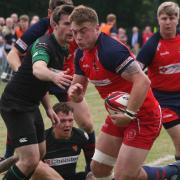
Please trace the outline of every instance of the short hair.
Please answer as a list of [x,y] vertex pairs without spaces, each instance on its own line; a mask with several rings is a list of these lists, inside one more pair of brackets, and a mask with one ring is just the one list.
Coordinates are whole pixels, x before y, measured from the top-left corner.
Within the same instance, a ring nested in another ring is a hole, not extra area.
[[67,4],[65,5],[73,5],[73,4],[72,0],[50,0],[49,3],[49,9],[53,10],[58,6]]
[[108,22],[112,22],[116,20],[116,15],[111,13],[112,14],[108,14],[106,18],[107,23]]
[[19,17],[20,22],[21,20],[24,21],[29,21],[29,16],[25,14],[24,14]]
[[60,103],[56,103],[53,107],[53,111],[54,109],[55,113],[57,113],[61,112],[65,114],[69,114],[69,112],[73,112],[73,108],[68,105],[66,104],[68,103],[62,102],[58,102]]
[[52,19],[55,23],[58,23],[61,18],[62,15],[70,15],[72,12],[74,8],[74,6],[70,5],[63,5],[56,7],[54,11],[53,10]]
[[99,23],[98,18],[98,16],[95,10],[89,7],[82,5],[78,5],[80,6],[75,7],[73,11],[70,16],[70,22],[74,22],[79,25],[85,22],[88,22],[97,24]]
[[176,2],[172,2],[168,1],[170,2],[165,2],[161,4],[158,8],[157,13],[157,17],[158,17],[162,14],[166,14],[170,16],[174,15],[179,18],[179,12],[180,10],[178,4],[174,3]]

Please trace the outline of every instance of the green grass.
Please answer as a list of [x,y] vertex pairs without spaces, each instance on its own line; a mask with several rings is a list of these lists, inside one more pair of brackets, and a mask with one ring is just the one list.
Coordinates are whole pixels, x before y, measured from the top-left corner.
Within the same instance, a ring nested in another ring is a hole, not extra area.
[[[90,85],[87,92],[86,99],[88,103],[93,117],[96,134],[97,135],[100,129],[100,128],[104,121],[107,113],[106,112],[104,106],[103,100],[102,100],[97,92],[92,85]],[[174,153],[174,148],[171,141],[169,137],[164,129],[163,128],[160,135],[154,144],[146,160],[146,163],[152,162],[161,157],[163,157],[167,155],[173,155]],[[6,128],[2,120],[0,118],[0,154],[2,155],[4,152],[6,137]],[[41,111],[43,115],[46,128],[50,126],[50,122],[46,116],[45,112],[41,106]],[[84,169],[84,160],[81,154],[78,165],[78,171]],[[2,93],[5,84],[1,82],[0,85],[0,94]],[[56,102],[58,101],[52,96],[51,95],[52,104]]]

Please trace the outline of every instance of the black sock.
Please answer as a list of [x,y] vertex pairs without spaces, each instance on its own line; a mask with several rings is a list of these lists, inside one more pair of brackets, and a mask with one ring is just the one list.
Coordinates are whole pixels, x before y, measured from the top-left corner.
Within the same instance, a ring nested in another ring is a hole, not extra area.
[[15,165],[11,166],[11,167],[7,172],[3,178],[3,180],[27,180],[27,178],[20,170],[16,165]]

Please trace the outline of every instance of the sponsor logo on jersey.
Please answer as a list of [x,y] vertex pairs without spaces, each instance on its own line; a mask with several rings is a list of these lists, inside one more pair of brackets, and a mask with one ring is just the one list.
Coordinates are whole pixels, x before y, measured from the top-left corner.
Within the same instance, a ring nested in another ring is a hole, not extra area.
[[169,55],[171,53],[168,51],[164,51],[166,52],[161,52],[160,55],[162,56]]
[[72,148],[76,153],[78,149],[78,147],[75,143],[74,145],[73,143]]
[[22,137],[24,138],[20,138],[19,141],[20,143],[24,143],[29,141],[28,140],[27,137]]
[[174,63],[176,64],[172,64],[165,66],[160,66],[159,69],[159,73],[162,74],[171,74],[180,73],[180,63]]
[[42,50],[39,50],[35,52],[32,57],[34,58],[35,56],[42,55],[47,55],[47,53],[46,52]]
[[88,68],[91,67],[87,64],[83,64],[83,68]]
[[48,159],[43,160],[50,166],[58,166],[68,164],[76,163],[78,159],[79,156],[77,155],[75,156],[64,157],[60,158]]

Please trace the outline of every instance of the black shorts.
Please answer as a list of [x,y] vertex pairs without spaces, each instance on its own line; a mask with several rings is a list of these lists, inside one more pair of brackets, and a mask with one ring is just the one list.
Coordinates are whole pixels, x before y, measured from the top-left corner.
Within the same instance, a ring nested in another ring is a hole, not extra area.
[[16,147],[25,146],[23,145],[37,144],[43,142],[45,138],[44,133],[44,125],[43,121],[39,108],[36,108],[34,111],[24,112],[14,110],[10,111],[1,110],[1,115],[6,125],[8,132],[8,134],[13,146],[16,148]]

